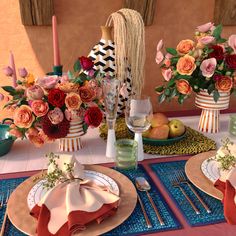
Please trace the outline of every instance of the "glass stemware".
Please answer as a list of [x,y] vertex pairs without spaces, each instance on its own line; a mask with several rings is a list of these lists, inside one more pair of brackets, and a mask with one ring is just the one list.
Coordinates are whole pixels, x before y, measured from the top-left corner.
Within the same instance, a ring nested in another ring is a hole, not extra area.
[[138,146],[138,160],[140,161],[144,159],[143,150],[143,148],[142,133],[149,129],[151,125],[150,121],[151,121],[152,116],[153,112],[152,109],[152,105],[149,97],[143,96],[132,96],[128,101],[126,106],[125,117],[126,123],[129,129],[135,133],[135,137],[134,138],[136,142],[137,140]]
[[109,157],[114,158],[116,154],[115,147],[115,140],[116,142],[115,133],[115,129],[114,131],[116,121],[117,111],[118,102],[120,87],[120,81],[114,78],[107,78],[102,81],[103,98],[104,98],[105,113],[108,130],[107,142],[106,151],[106,156]]

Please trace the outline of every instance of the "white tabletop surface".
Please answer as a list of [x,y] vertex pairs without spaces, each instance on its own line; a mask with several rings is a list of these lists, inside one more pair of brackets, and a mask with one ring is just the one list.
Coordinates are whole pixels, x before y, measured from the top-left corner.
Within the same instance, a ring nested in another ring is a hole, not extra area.
[[[51,144],[47,144],[40,148],[37,148],[27,140],[17,140],[14,144],[11,150],[7,155],[0,157],[0,173],[11,173],[16,172],[38,170],[46,168],[47,160],[44,156],[47,153],[51,151],[59,154],[59,146],[58,142]],[[99,137],[99,129],[89,129],[87,134],[82,137],[84,147],[80,150],[78,152],[74,152],[76,159],[83,164],[93,164],[106,163],[113,162],[113,159],[105,157],[106,143],[104,140]],[[220,146],[221,140],[226,137],[230,137],[230,139],[236,143],[236,136],[230,136],[228,131],[229,117],[230,114],[223,114],[220,118],[220,132],[216,134],[209,134],[205,133],[205,135],[209,137],[216,141],[218,147]],[[199,116],[190,116],[186,117],[178,117],[178,119],[182,120],[186,125],[192,128],[197,129]],[[155,155],[145,154],[145,159],[157,158],[162,156]]]

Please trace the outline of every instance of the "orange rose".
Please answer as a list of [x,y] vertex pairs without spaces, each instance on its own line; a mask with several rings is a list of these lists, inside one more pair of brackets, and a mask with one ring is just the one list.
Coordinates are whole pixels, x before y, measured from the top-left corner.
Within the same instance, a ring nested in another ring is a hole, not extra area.
[[230,91],[233,86],[233,82],[232,78],[231,78],[227,76],[223,76],[219,77],[216,81],[215,86],[218,91],[223,92],[230,92]]
[[25,105],[23,105],[16,109],[16,110],[13,117],[14,121],[14,124],[20,128],[30,128],[32,124],[35,119],[35,117],[33,115],[32,110],[29,106]]
[[181,40],[177,46],[176,50],[177,50],[179,54],[186,54],[190,52],[190,51],[194,49],[194,42],[191,40],[187,39],[185,40]]
[[180,79],[176,81],[176,87],[179,93],[186,95],[187,95],[191,94],[192,90],[192,88],[187,80],[183,79]]
[[10,127],[9,134],[16,137],[17,138],[22,138],[23,136],[22,132],[20,132],[20,130],[16,128],[17,127],[13,124],[11,124]]
[[82,103],[81,99],[79,95],[73,92],[72,92],[68,94],[67,95],[65,99],[65,102],[66,106],[68,109],[69,110],[78,110],[80,107]]
[[195,58],[186,54],[185,56],[181,57],[178,61],[176,66],[177,68],[177,72],[182,75],[191,75],[196,68],[195,59]]
[[39,134],[37,135],[30,134],[29,136],[28,134],[28,138],[32,144],[33,143],[36,147],[40,147],[45,144],[43,137],[40,135]]
[[79,94],[82,101],[83,102],[87,103],[90,102],[95,99],[96,95],[95,91],[90,88],[87,87],[87,86],[83,86],[79,88]]

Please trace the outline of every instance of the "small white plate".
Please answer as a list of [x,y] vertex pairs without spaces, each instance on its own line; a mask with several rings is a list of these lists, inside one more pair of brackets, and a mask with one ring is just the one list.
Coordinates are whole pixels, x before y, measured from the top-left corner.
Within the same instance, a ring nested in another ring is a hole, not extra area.
[[218,162],[215,160],[208,160],[211,158],[204,160],[201,165],[201,169],[203,173],[207,178],[213,182],[215,182],[220,176],[220,171]]
[[[110,188],[116,195],[119,195],[119,188],[117,184],[113,179],[108,176],[101,173],[95,171],[85,170],[85,178],[91,180],[92,180],[97,184],[101,186],[106,186]],[[33,186],[33,187],[29,192],[27,199],[28,206],[30,210],[38,203],[45,194],[47,191],[47,189],[43,188],[43,184],[45,181],[46,180],[42,180]]]

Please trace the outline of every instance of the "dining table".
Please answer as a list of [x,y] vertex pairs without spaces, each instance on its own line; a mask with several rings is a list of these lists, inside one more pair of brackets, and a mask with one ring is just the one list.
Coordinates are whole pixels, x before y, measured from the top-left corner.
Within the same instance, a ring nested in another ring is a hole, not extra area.
[[[138,163],[146,172],[162,197],[178,223],[178,227],[170,229],[156,231],[143,231],[126,235],[148,235],[171,236],[199,236],[197,235],[231,236],[236,235],[236,225],[229,225],[224,220],[220,222],[215,221],[207,224],[196,224],[190,223],[195,219],[186,219],[186,215],[180,209],[184,203],[176,202],[168,189],[163,185],[163,180],[151,166],[150,164],[159,165],[157,164],[168,163],[179,161],[186,161],[194,155],[161,155],[144,153],[144,160]],[[0,180],[29,176],[47,168],[47,159],[44,154],[51,152],[59,153],[58,145],[58,141],[46,144],[39,148],[36,147],[27,140],[16,140],[10,152],[0,158]],[[87,165],[100,165],[111,168],[114,166],[114,159],[106,157],[106,141],[99,137],[99,128],[88,129],[87,134],[82,137],[83,148],[73,154],[80,163]],[[204,133],[205,136],[215,141],[218,149],[221,145],[221,139],[228,137],[234,142],[236,141],[236,137],[229,134],[229,122],[231,113],[225,113],[220,115],[220,132],[212,134],[208,133]],[[178,112],[174,113],[172,118],[176,118],[182,121],[185,125],[197,130],[198,126],[199,115],[177,116]],[[0,208],[1,216],[3,213]],[[6,231],[4,235],[8,235]],[[145,225],[141,226],[145,228]]]

